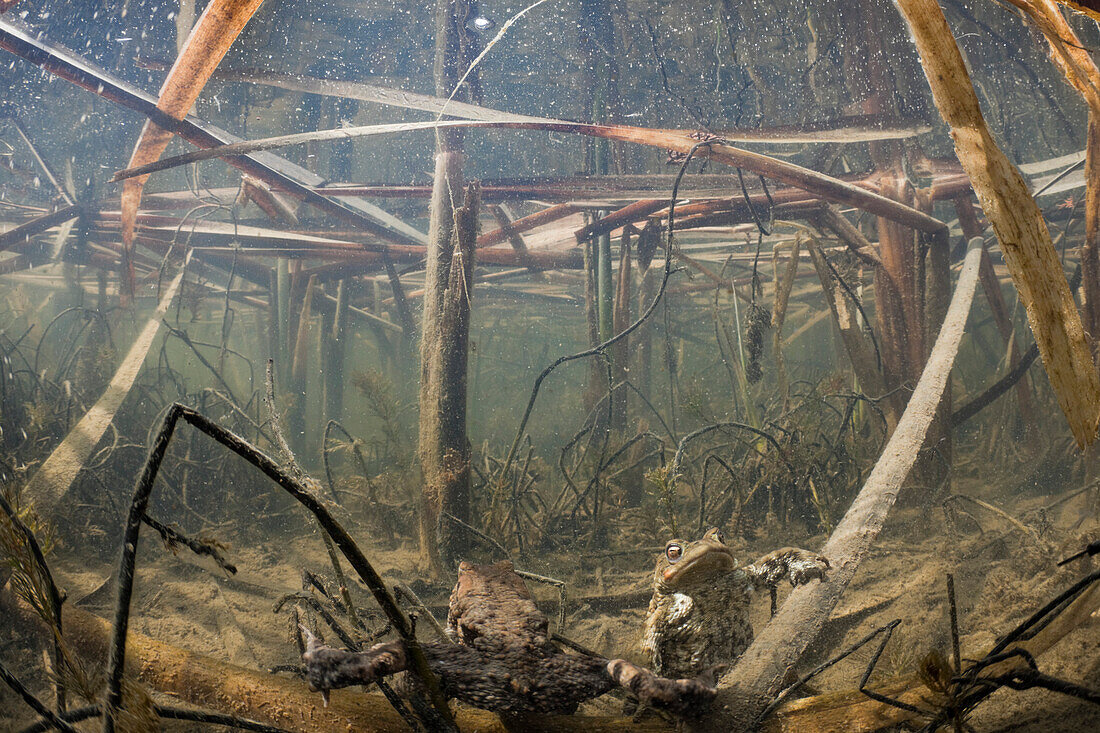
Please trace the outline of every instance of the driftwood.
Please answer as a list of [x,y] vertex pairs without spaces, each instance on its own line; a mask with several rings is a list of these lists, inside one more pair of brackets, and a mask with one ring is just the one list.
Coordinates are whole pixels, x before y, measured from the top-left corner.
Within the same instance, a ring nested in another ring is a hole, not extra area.
[[[350,81],[321,78],[297,74],[284,74],[248,69],[216,70],[211,78],[267,86],[298,92],[343,98],[390,106],[426,111],[447,117],[492,121],[558,121],[548,118],[518,114],[444,98],[415,93],[405,90]],[[859,115],[822,123],[794,126],[779,126],[768,128],[724,129],[719,131],[723,138],[738,142],[771,143],[782,145],[813,143],[855,143],[892,139],[904,139],[931,132],[931,126],[918,122],[872,115]],[[138,66],[149,69],[163,69],[168,67],[164,61],[139,57]]]
[[[194,104],[212,73],[263,0],[212,0],[192,30],[162,87],[157,104],[157,109],[178,120],[184,118]],[[134,238],[134,224],[146,178],[136,178],[124,184],[121,198],[125,293],[132,298],[136,284],[132,261],[132,250]],[[131,156],[130,165],[138,165],[154,161],[159,158],[173,137],[172,132],[159,127],[151,120],[147,119]]]
[[1079,250],[1083,273],[1082,308],[1085,328],[1094,342],[1100,334],[1100,71],[1089,51],[1065,18],[1062,10],[1054,0],[1008,0],[1027,16],[1042,32],[1049,43],[1051,60],[1065,75],[1068,83],[1080,93],[1089,110],[1086,132],[1085,190],[1085,239]]
[[957,155],[1000,242],[1006,263],[1019,292],[1054,391],[1079,447],[1093,443],[1100,417],[1100,381],[1081,320],[1041,212],[1020,173],[999,148],[985,122],[963,58],[937,0],[898,0],[897,4],[910,27],[938,109],[951,128]]
[[944,323],[906,410],[867,481],[821,551],[835,567],[829,582],[798,587],[721,683],[714,711],[700,726],[700,730],[749,730],[778,690],[784,678],[818,634],[883,526],[904,480],[914,464],[947,383],[964,329],[978,276],[980,249],[969,250]]

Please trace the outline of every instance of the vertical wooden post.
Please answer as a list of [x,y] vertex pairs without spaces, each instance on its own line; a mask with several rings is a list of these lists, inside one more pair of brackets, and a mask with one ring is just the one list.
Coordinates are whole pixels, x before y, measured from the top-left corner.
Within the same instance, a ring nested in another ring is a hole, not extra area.
[[[652,317],[635,332],[637,347],[636,378],[632,380],[637,388],[647,399],[651,399],[651,380],[654,323],[655,319]],[[642,275],[639,289],[638,306],[638,313],[643,312],[652,301],[657,291],[659,276],[654,270],[646,269]]]
[[[580,53],[592,76],[588,91],[589,97],[586,101],[592,122],[617,122],[621,115],[621,100],[618,86],[620,73],[613,13],[607,0],[581,0],[580,10],[583,21],[580,25],[578,43]],[[598,174],[607,174],[613,167],[616,172],[623,172],[622,144],[602,139],[590,139],[587,144],[593,171]]]
[[[415,339],[415,321],[397,271],[388,253],[384,251],[383,256],[384,265],[391,289],[398,321],[402,328],[405,345],[413,343]],[[380,303],[380,298],[375,300]]]
[[[598,287],[596,245],[594,240],[590,238],[584,242],[585,302],[585,313],[589,346],[593,347],[600,343],[600,333],[599,314],[597,302],[598,296]],[[602,385],[605,380],[602,365],[598,359],[588,359],[588,372],[587,387],[584,393],[584,408],[586,413],[590,411],[602,395]]]
[[304,288],[301,298],[301,307],[298,318],[293,351],[291,356],[290,385],[291,402],[286,421],[289,434],[288,438],[296,451],[306,453],[307,423],[306,414],[308,407],[308,374],[313,332],[312,325],[312,302],[316,287],[316,275],[311,275]]
[[279,258],[276,265],[276,286],[277,308],[276,331],[279,340],[277,344],[277,353],[272,354],[276,365],[276,380],[285,380],[289,378],[289,366],[287,355],[289,350],[290,330],[290,283],[289,262],[288,258]]
[[[884,358],[896,383],[886,385],[891,390],[904,383],[914,384],[922,371],[924,360],[924,330],[923,295],[918,288],[918,280],[925,264],[916,257],[915,232],[911,229],[880,217],[878,223],[880,254],[884,266],[876,273],[876,298],[879,294],[877,284],[882,276],[889,277],[897,294],[897,301],[886,297],[882,298],[883,311],[890,310],[883,322]],[[881,195],[912,204],[912,189],[894,177],[883,180],[880,190]]]
[[[639,232],[635,248],[637,255],[640,278],[638,312],[643,314],[655,297],[658,286],[658,274],[650,266],[657,249],[660,236],[660,228],[650,220]],[[635,334],[637,358],[635,386],[648,400],[651,396],[651,378],[652,346],[655,318],[651,317]]]
[[[313,426],[326,425],[329,419],[329,405],[330,393],[333,387],[333,364],[335,305],[327,300],[327,288],[319,285],[318,302],[322,304],[319,334],[315,340],[316,351],[315,356],[319,371],[318,376],[316,408],[316,421],[310,420],[307,424]],[[306,447],[309,455],[321,455],[324,448],[314,429],[307,432],[308,443]]]
[[[613,333],[618,333],[628,328],[632,320],[631,306],[632,298],[632,285],[631,234],[628,227],[623,233],[621,240],[618,277],[613,314]],[[622,384],[629,374],[629,344],[631,340],[629,336],[612,346],[613,384]],[[629,401],[629,393],[626,386],[622,386],[611,395],[612,403],[612,429],[622,430],[626,427]]]
[[[453,522],[440,521],[444,512],[466,523],[470,518],[469,476],[470,472],[470,452],[467,434],[467,369],[473,268],[480,192],[476,184],[470,184],[466,191],[463,206],[455,210],[451,254],[448,265],[447,278],[440,290],[437,314],[432,323],[425,319],[422,343],[422,358],[429,367],[420,384],[420,460],[423,473],[425,509],[421,518],[434,522],[435,527],[421,526],[422,541],[437,545],[435,551],[440,560],[458,560],[468,546],[466,536],[456,532]],[[430,562],[432,552],[430,548],[423,558]],[[431,353],[423,346],[430,343]]]
[[611,259],[611,239],[609,234],[603,234],[596,238],[597,266],[597,297],[599,320],[599,333],[598,337],[600,343],[613,337],[615,292]]
[[[456,336],[443,328],[444,302],[451,276],[455,225],[455,200],[463,192],[463,132],[457,129],[437,130],[437,143],[421,316],[421,359],[419,409],[419,455],[423,477],[419,518],[420,563],[434,578],[442,574],[442,550],[457,551],[453,523],[441,522],[441,512],[446,505],[459,520],[468,521],[468,505],[456,500],[468,492],[468,468],[454,465],[455,458],[467,455],[466,446],[447,442],[453,433],[451,421],[460,419],[463,435],[465,428],[465,381],[460,385],[447,381],[452,375],[446,368],[445,353],[456,346],[446,342]],[[434,73],[437,96],[449,98],[462,73],[459,20],[466,17],[466,0],[437,0],[435,18],[435,58]],[[451,415],[442,413],[443,404],[455,406],[461,414]],[[464,490],[458,485],[464,475],[467,484]],[[460,404],[456,393],[460,388],[463,397]]]
[[280,325],[279,314],[279,285],[278,264],[269,273],[268,322],[268,355],[273,361],[277,369],[281,373]]
[[346,349],[348,306],[348,291],[346,279],[340,279],[337,286],[336,302],[329,328],[325,329],[324,338],[327,345],[323,350],[326,361],[324,372],[324,422],[341,419],[343,414],[344,366]]

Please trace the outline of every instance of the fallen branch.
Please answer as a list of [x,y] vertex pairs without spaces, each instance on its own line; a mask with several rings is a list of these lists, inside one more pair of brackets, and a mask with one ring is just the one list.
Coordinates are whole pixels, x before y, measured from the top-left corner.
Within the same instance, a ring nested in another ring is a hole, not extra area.
[[967,254],[952,300],[934,348],[906,409],[882,455],[843,519],[821,551],[835,568],[828,583],[809,584],[795,589],[776,615],[722,681],[714,710],[700,730],[750,730],[781,687],[783,678],[817,636],[883,526],[903,482],[915,462],[950,375],[967,320],[978,275],[981,249],[971,249]]
[[[142,90],[121,80],[69,50],[47,41],[18,21],[9,17],[0,18],[0,47],[57,76],[73,83],[113,103],[144,115],[160,127],[169,130],[196,146],[209,147],[237,140],[234,136],[192,116],[178,120],[158,108],[156,99]],[[329,215],[363,229],[391,242],[424,244],[426,236],[373,204],[355,198],[342,204],[314,190],[325,182],[321,177],[274,155],[233,157],[228,163],[276,188],[300,198],[306,203]]]
[[170,406],[150,447],[142,472],[136,480],[123,540],[122,552],[117,573],[117,597],[108,671],[104,731],[112,733],[114,717],[121,708],[122,700],[121,688],[126,654],[126,644],[140,527],[156,477],[177,423],[181,419],[239,455],[260,470],[313,514],[324,532],[339,549],[370,591],[408,649],[409,667],[425,691],[437,716],[431,721],[439,730],[452,730],[453,720],[415,635],[413,625],[396,602],[386,585],[352,538],[308,487],[251,444],[192,409],[178,403]]
[[952,413],[952,427],[958,427],[970,419],[1007,392],[1022,379],[1039,355],[1039,349],[1037,344],[1032,344],[1028,351],[1021,357],[1016,366],[985,391]]
[[0,251],[4,251],[17,244],[28,240],[32,237],[53,227],[76,218],[81,215],[81,205],[70,205],[48,214],[43,215],[1,234],[0,235]]
[[166,312],[180,286],[185,270],[181,269],[166,289],[155,311],[139,334],[104,392],[40,467],[24,488],[24,495],[42,511],[49,514],[64,500],[77,475],[88,460],[133,386],[161,325],[161,319]]

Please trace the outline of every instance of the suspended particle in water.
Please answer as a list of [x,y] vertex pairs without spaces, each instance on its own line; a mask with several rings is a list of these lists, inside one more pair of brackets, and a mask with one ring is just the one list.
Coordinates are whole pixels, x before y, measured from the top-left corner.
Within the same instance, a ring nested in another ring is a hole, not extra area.
[[496,26],[496,22],[489,18],[484,16],[478,16],[467,20],[466,27],[468,30],[482,32],[492,29]]

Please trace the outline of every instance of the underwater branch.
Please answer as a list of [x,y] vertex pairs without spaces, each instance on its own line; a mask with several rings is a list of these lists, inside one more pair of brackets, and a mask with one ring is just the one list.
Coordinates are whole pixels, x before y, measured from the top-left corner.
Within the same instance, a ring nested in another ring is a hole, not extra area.
[[945,319],[924,370],[899,424],[859,494],[821,551],[835,568],[829,582],[798,587],[721,683],[713,714],[707,718],[701,730],[746,730],[752,728],[780,686],[785,675],[815,639],[882,528],[903,483],[916,460],[952,370],[972,302],[980,264],[981,248],[969,249]]

